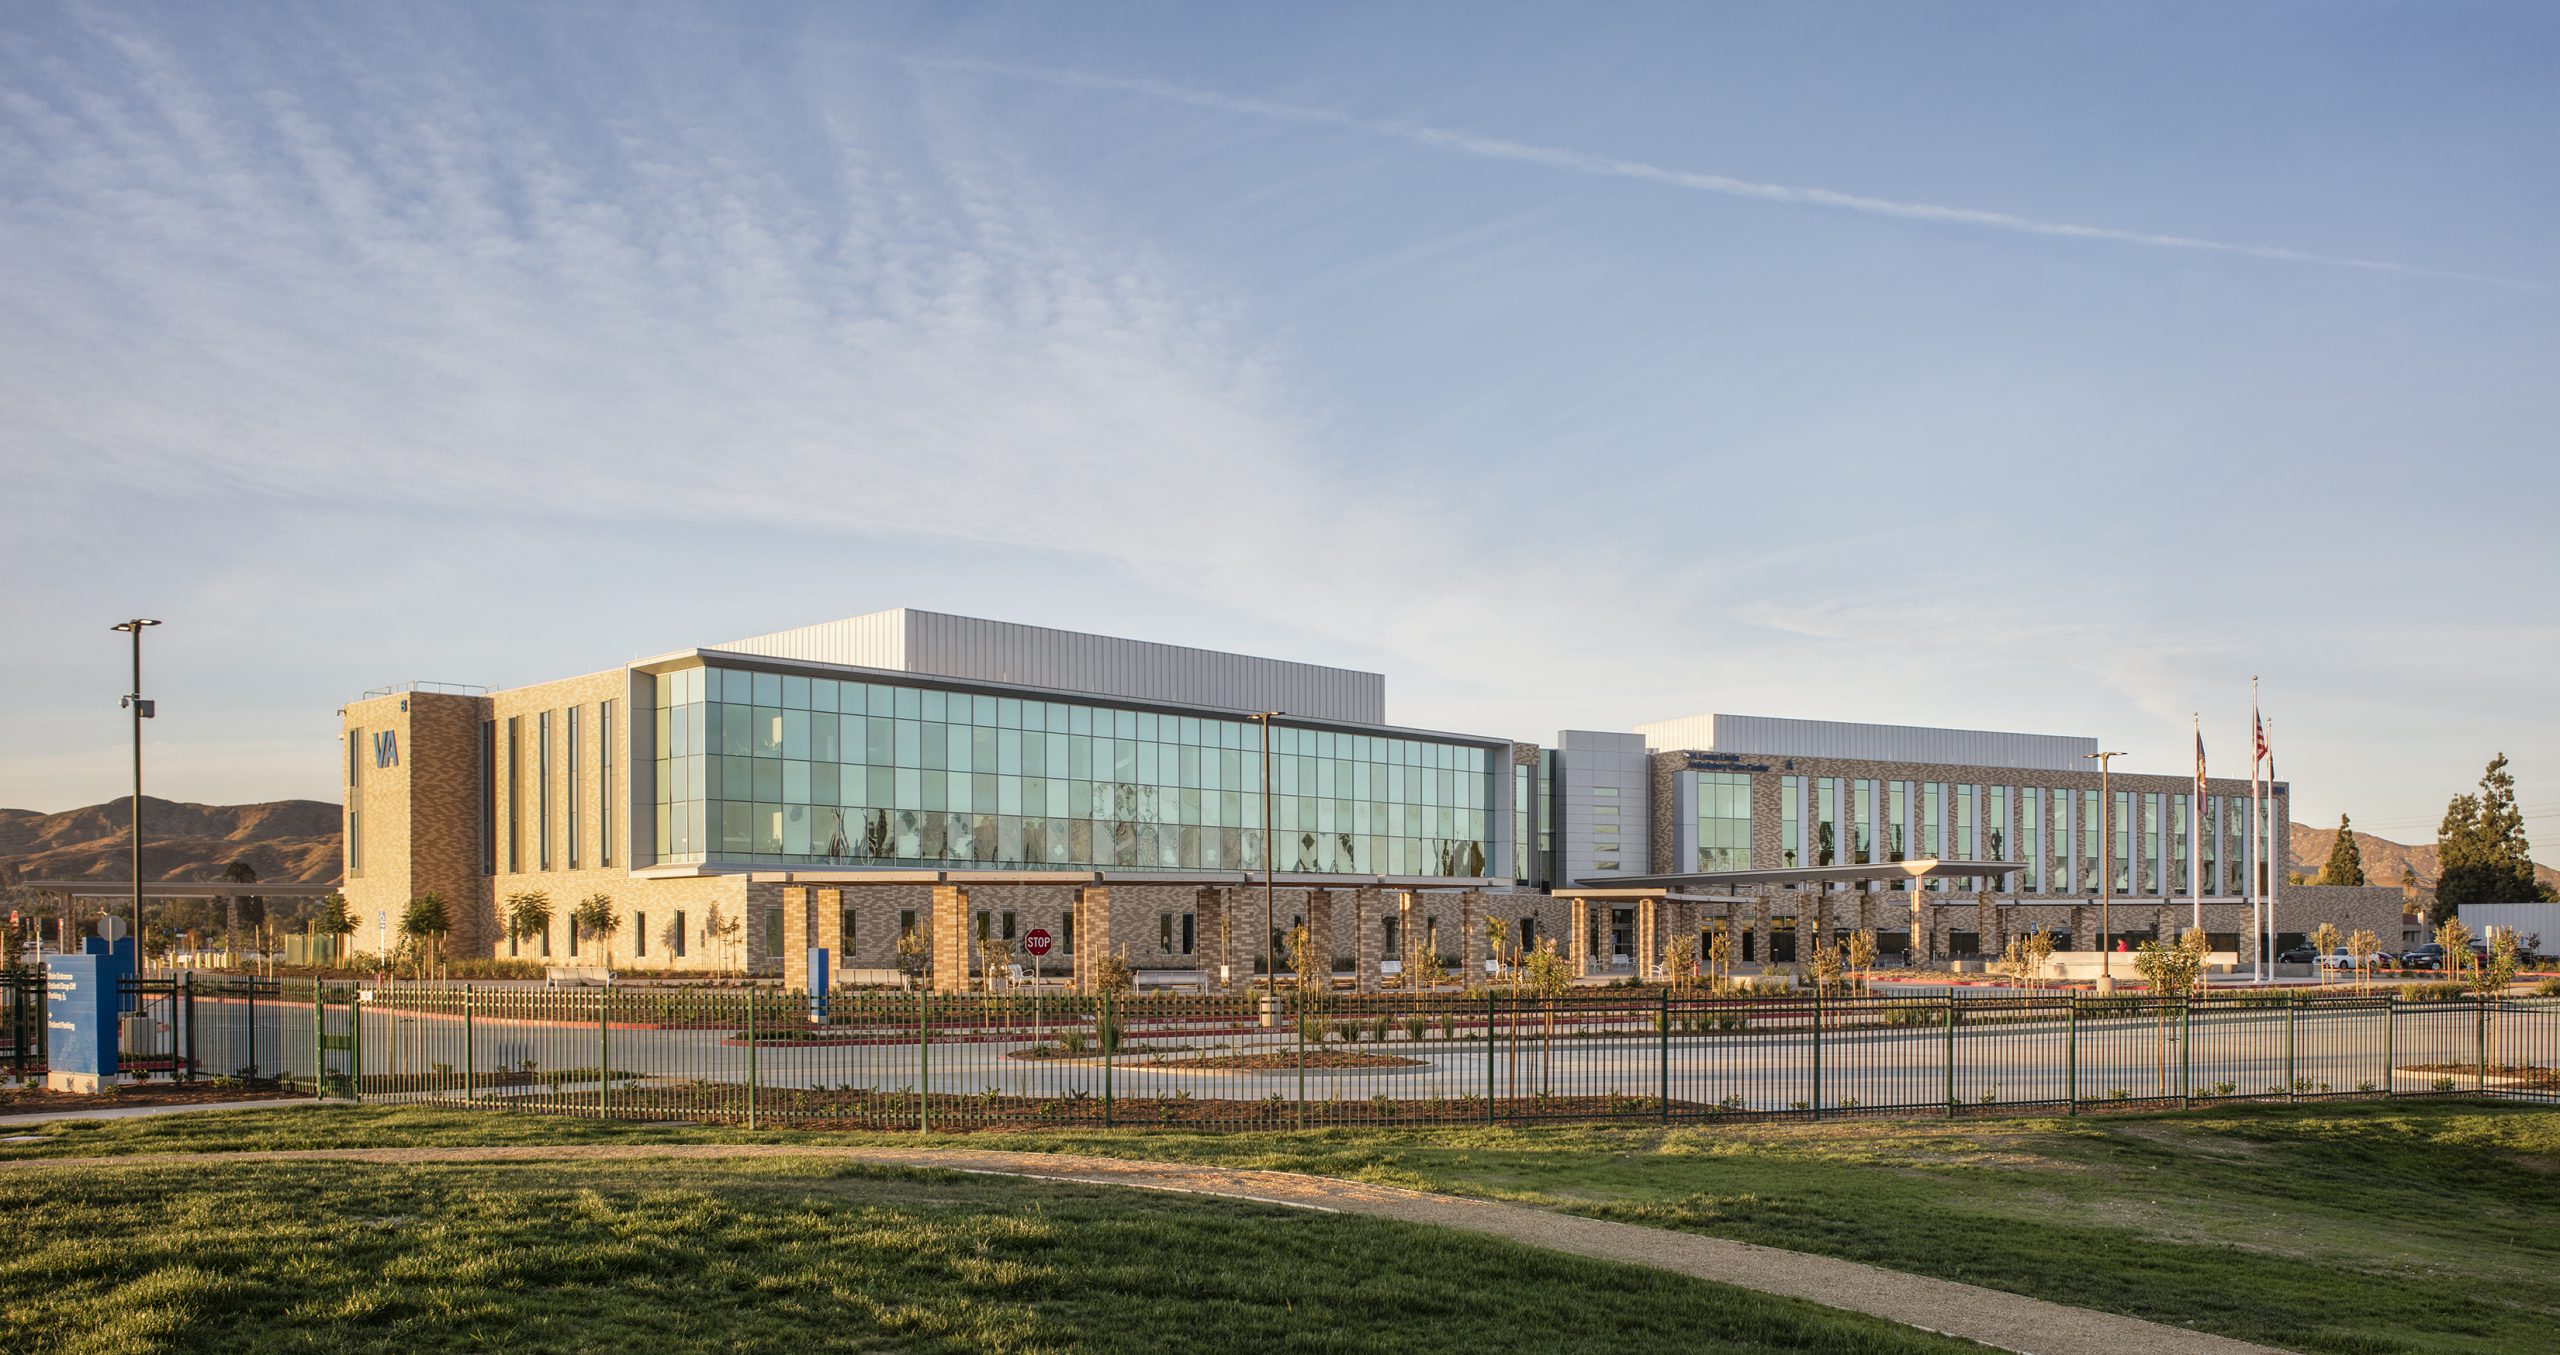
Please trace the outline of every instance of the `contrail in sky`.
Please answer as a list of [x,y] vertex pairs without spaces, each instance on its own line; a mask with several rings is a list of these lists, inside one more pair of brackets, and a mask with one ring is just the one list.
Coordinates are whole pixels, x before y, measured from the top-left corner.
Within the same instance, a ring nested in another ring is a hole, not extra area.
[[2541,290],[2544,283],[2369,259],[2163,233],[2044,220],[2005,212],[1872,197],[1823,188],[1742,179],[1397,121],[1369,120],[1335,109],[1234,96],[1164,82],[962,59],[906,57],[913,66],[1039,82],[1064,87],[1121,92],[1220,111],[1337,128],[1397,139],[1438,151],[1481,159],[1529,164],[1565,173],[1649,182],[1675,188],[1793,206],[1807,206],[1893,218],[1986,228],[2027,234],[2223,254],[2277,261]]

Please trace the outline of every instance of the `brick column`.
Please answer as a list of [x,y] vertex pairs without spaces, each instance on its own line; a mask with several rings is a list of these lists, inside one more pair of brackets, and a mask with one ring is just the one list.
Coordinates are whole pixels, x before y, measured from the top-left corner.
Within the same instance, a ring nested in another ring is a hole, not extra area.
[[1570,900],[1569,956],[1573,975],[1578,978],[1590,976],[1592,957],[1590,951],[1590,912],[1588,899],[1576,897]]
[[[1334,890],[1310,887],[1304,898],[1304,923],[1310,936],[1314,953],[1310,961],[1314,972],[1299,977],[1319,992],[1329,988],[1336,942],[1333,924]],[[1276,957],[1276,963],[1286,965],[1288,956]]]
[[1383,932],[1384,904],[1382,892],[1375,887],[1363,887],[1353,891],[1353,912],[1355,975],[1355,990],[1362,993],[1376,992],[1380,985],[1383,956]]
[[1485,896],[1480,890],[1462,892],[1459,897],[1459,925],[1461,933],[1461,987],[1487,982],[1483,961],[1487,958],[1484,931]]
[[783,954],[780,958],[784,986],[787,991],[805,992],[808,984],[807,950],[810,945],[811,925],[809,902],[810,889],[800,886],[785,886],[782,891],[784,922]]
[[[830,988],[845,983],[844,972],[852,964],[843,939],[842,890],[833,888],[811,890],[810,927],[810,946],[824,948],[829,954]],[[805,949],[800,963],[806,968]]]
[[1220,967],[1230,964],[1227,930],[1228,889],[1208,885],[1197,890],[1194,907],[1195,925],[1195,966],[1203,978],[1205,991],[1216,993],[1228,991],[1226,984],[1232,981],[1232,968],[1228,980],[1221,980]]
[[1752,896],[1749,912],[1750,925],[1754,935],[1754,947],[1757,963],[1764,968],[1773,963],[1771,958],[1773,903],[1769,893],[1763,892]]
[[972,967],[970,955],[972,936],[969,920],[969,896],[966,887],[950,884],[939,884],[933,887],[931,913],[931,992],[962,993],[969,991]]
[[1641,981],[1658,978],[1660,952],[1660,901],[1647,895],[1636,900],[1634,973]]
[[1077,888],[1074,907],[1076,945],[1073,974],[1077,991],[1088,994],[1099,991],[1095,982],[1095,962],[1105,955],[1113,953],[1112,917],[1110,887],[1106,885],[1090,885]]

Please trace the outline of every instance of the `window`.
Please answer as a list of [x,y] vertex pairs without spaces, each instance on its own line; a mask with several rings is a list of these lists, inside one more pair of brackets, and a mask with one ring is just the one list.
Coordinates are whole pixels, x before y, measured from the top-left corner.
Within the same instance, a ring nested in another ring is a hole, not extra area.
[[1382,955],[1389,959],[1398,958],[1400,938],[1399,917],[1387,916],[1381,919],[1382,933]]
[[574,870],[579,867],[579,843],[581,819],[580,769],[581,765],[581,707],[573,706],[566,711],[565,807],[566,811],[565,857],[567,868]]
[[352,791],[359,785],[359,753],[363,743],[363,730],[351,726],[347,731],[346,785]]
[[901,940],[914,935],[917,927],[917,914],[915,910],[910,909],[899,912],[899,933]]
[[648,935],[645,914],[635,910],[632,916],[635,958],[647,955]]
[[839,920],[842,952],[848,959],[857,953],[858,943],[858,909],[852,905],[840,905]]
[[2043,797],[2040,787],[2024,787],[2019,789],[2019,818],[2018,859],[2025,863],[2026,869],[2014,877],[2019,892],[2042,892],[2046,887],[2047,877],[2042,845],[2044,840]]
[[784,949],[785,942],[784,913],[780,906],[769,906],[764,913],[764,952],[769,957],[779,959]]
[[348,874],[360,874],[363,868],[362,851],[361,811],[351,809],[347,814],[347,822],[345,856]]
[[1981,952],[1979,933],[1974,931],[1950,931],[1949,936],[1949,948],[1952,955],[1959,958],[1979,956]]
[[1817,781],[1815,791],[1815,840],[1813,844],[1814,864],[1818,866],[1838,865],[1841,782],[1838,778],[1822,778]]
[[[613,810],[616,794],[613,781],[615,751],[614,738],[615,700],[604,700],[599,705],[597,740],[599,759],[598,795],[598,861],[608,867],[614,863],[613,838],[614,831]],[[680,957],[683,953],[679,940],[677,953]]]
[[1194,954],[1195,948],[1196,914],[1186,912],[1180,916],[1181,928],[1181,953],[1185,955]]
[[538,870],[553,869],[551,834],[551,762],[552,712],[544,711],[537,714],[535,762],[536,800],[536,858]]
[[522,859],[521,814],[523,775],[521,758],[520,717],[510,716],[507,721],[507,740],[506,759],[508,771],[506,854],[506,868],[511,873],[520,872]]
[[567,919],[568,957],[575,958],[579,955],[580,945],[580,935],[575,915],[571,914]]
[[1792,869],[1803,864],[1801,855],[1803,826],[1802,813],[1803,778],[1791,775],[1781,777],[1781,866]]
[[[673,913],[671,923],[666,934],[666,939],[675,958],[684,958],[688,952],[687,918],[684,911],[677,910]],[[848,938],[852,934],[848,926]]]
[[1074,955],[1076,948],[1075,913],[1071,909],[1062,912],[1061,916],[1058,946],[1061,952],[1068,955]]
[[507,938],[509,956],[514,957],[520,955],[520,937],[511,931]]
[[1886,862],[1900,862],[1906,858],[1906,836],[1910,806],[1909,782],[1887,781],[1883,833]]
[[1159,954],[1171,955],[1174,951],[1174,931],[1173,914],[1168,912],[1159,914]]
[[1524,914],[1517,923],[1518,948],[1520,953],[1524,955],[1535,948],[1537,943],[1537,917],[1533,914]]
[[1860,779],[1852,781],[1852,831],[1850,864],[1874,863],[1874,834],[1877,815],[1876,792],[1878,782],[1868,779]]
[[496,871],[496,849],[498,837],[496,819],[496,747],[495,720],[481,722],[479,744],[480,844],[480,870],[483,875],[494,875]]
[[547,959],[552,955],[551,934],[550,928],[547,924],[540,934],[540,953],[542,957]]
[[1012,911],[1003,911],[999,918],[1001,939],[1009,941],[1016,939],[1016,914]]
[[1751,776],[1747,773],[1692,772],[1696,843],[1697,871],[1747,870],[1752,864]]

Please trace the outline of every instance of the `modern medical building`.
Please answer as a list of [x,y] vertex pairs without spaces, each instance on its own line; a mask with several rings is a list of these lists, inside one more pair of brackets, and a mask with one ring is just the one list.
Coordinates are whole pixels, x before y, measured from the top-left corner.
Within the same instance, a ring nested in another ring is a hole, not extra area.
[[[1105,944],[1151,977],[1239,987],[1266,954],[1264,870],[1268,813],[1272,933],[1305,924],[1355,982],[1371,986],[1427,952],[1472,973],[1485,955],[1486,918],[1564,949],[1585,974],[1652,974],[1670,937],[1726,926],[1749,962],[1788,962],[1805,934],[1870,927],[1882,952],[1940,959],[1999,953],[2010,935],[2041,926],[2098,946],[2100,873],[2111,875],[2113,938],[2134,942],[2189,926],[2188,860],[2201,862],[2216,949],[2245,948],[2252,897],[2288,867],[2251,856],[2246,780],[2209,782],[2201,834],[2189,834],[2190,777],[2114,774],[2102,795],[2093,739],[1709,715],[1615,731],[1565,730],[1549,745],[1390,724],[1381,675],[904,609],[661,655],[578,677],[498,691],[418,683],[378,690],[344,707],[345,889],[369,937],[429,891],[449,902],[449,952],[636,970],[744,970],[802,980],[811,948],[828,950],[840,981],[891,978],[901,935],[924,933],[937,987],[970,983],[986,940],[1052,934],[1051,971],[1080,975]],[[2283,934],[2327,920],[2399,936],[2396,890],[2284,890]],[[548,930],[510,936],[512,901],[538,892],[552,905]],[[581,937],[570,914],[593,895],[610,898],[618,927]],[[2279,784],[2266,812],[2286,824],[2289,796]]]

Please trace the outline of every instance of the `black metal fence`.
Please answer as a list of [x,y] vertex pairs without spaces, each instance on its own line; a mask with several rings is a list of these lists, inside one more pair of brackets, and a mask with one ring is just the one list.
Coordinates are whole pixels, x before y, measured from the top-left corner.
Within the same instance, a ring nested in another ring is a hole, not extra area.
[[0,1072],[19,1080],[43,1076],[48,1061],[45,1013],[45,978],[41,969],[13,969],[0,972],[0,1041]]
[[408,986],[312,992],[303,1060],[331,1087],[367,1101],[428,1102],[609,1118],[945,1130],[1066,1125],[1273,1129],[1348,1124],[1521,1124],[1552,1121],[1690,1123],[1737,1117],[1950,1114],[2451,1094],[2560,1100],[2560,999],[2531,997],[2418,1002],[2387,995],[2255,994],[2194,1000],[2049,994],[2014,996],[1691,997],[1655,992],[1581,992],[1565,997],[1378,995],[1314,1000],[1148,995],[1115,998],[840,993],[817,1009],[803,996],[739,990],[572,989]]

